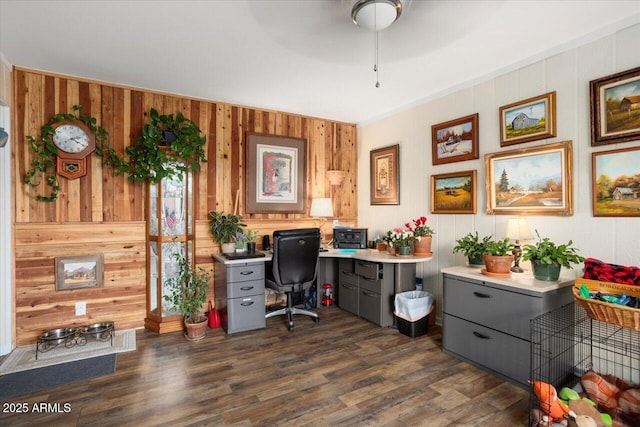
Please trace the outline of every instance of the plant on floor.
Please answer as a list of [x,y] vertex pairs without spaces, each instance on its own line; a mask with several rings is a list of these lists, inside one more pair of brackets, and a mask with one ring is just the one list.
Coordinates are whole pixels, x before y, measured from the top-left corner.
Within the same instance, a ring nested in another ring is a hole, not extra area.
[[168,278],[164,281],[164,285],[168,291],[164,296],[164,300],[172,304],[179,312],[183,314],[185,323],[199,323],[206,320],[206,316],[202,315],[202,309],[207,299],[207,295],[208,283],[212,275],[201,267],[194,267],[189,259],[188,259],[179,252],[175,252],[174,257],[178,266],[177,273],[173,276]]

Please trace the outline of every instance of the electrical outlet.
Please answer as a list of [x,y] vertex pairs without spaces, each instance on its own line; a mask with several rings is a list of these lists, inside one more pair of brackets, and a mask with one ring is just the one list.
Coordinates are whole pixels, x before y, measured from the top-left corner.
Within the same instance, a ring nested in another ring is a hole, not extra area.
[[75,307],[75,315],[77,316],[86,315],[86,302],[76,302]]
[[338,219],[334,219],[333,221],[333,225],[335,228],[335,226],[339,225],[339,221]]

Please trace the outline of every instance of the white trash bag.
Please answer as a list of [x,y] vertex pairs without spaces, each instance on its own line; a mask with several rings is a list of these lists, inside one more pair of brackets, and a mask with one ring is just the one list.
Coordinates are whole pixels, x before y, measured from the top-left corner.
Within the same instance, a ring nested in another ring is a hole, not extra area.
[[395,295],[395,300],[394,302],[395,310],[394,314],[398,317],[411,322],[417,321],[430,313],[432,309],[433,301],[433,296],[431,293],[424,291],[407,291]]

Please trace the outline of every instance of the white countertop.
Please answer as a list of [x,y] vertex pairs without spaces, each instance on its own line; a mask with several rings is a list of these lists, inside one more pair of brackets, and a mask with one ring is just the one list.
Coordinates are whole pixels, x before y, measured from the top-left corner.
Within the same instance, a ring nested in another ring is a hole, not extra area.
[[572,286],[576,277],[576,270],[570,270],[562,269],[559,280],[555,281],[545,281],[534,279],[532,272],[528,269],[523,273],[511,273],[510,277],[506,278],[485,275],[481,273],[481,267],[457,266],[441,268],[441,272],[444,273],[459,276],[479,281],[485,281],[502,285],[521,289],[529,291],[542,293],[556,290],[568,286]]
[[[321,258],[346,258],[357,259],[365,261],[385,263],[395,263],[399,264],[408,263],[418,263],[430,261],[433,257],[407,256],[395,256],[391,255],[386,251],[379,251],[375,249],[357,249],[353,250],[347,249],[336,249],[332,248],[319,253]],[[212,254],[213,258],[222,263],[229,265],[266,262],[272,260],[272,253],[269,251],[265,251],[265,257],[249,258],[230,260],[219,253]]]

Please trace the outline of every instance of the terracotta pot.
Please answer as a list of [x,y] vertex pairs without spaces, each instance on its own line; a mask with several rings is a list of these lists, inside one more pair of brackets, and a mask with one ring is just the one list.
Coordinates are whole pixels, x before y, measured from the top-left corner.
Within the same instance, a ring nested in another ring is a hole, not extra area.
[[390,245],[387,245],[387,250],[390,255],[395,255],[396,253],[396,249],[392,244],[388,244]]
[[189,340],[198,340],[203,339],[206,335],[206,330],[208,322],[208,318],[203,316],[201,319],[202,321],[198,323],[190,323],[184,322],[186,328],[185,337]]
[[385,243],[377,243],[376,246],[377,250],[383,252],[381,251],[385,251],[387,248],[387,244]]
[[428,256],[432,255],[431,247],[432,243],[432,236],[424,236],[419,239],[421,240],[414,243],[414,256]]
[[514,259],[514,255],[502,256],[494,256],[485,254],[483,257],[485,265],[487,272],[492,273],[506,274],[510,274],[510,269]]

